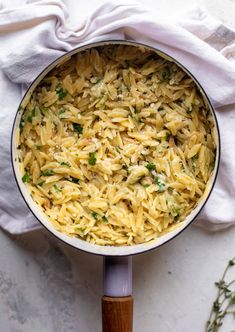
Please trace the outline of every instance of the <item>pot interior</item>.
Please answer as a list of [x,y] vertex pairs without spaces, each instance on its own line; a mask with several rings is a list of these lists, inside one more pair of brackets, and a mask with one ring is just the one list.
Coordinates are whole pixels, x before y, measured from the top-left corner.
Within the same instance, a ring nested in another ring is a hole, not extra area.
[[[115,256],[130,255],[141,253],[160,246],[173,238],[187,227],[196,217],[206,202],[212,190],[218,170],[220,153],[220,143],[218,126],[214,110],[205,92],[193,75],[179,63],[171,57],[162,52],[151,47],[134,42],[126,41],[106,41],[91,44],[80,47],[66,54],[58,59],[46,68],[36,79],[32,84],[24,96],[21,102],[22,107],[18,109],[15,119],[12,134],[11,148],[13,168],[16,180],[21,193],[26,203],[34,215],[40,222],[44,226],[57,237],[68,244],[76,248],[95,254]],[[217,146],[216,153],[215,166],[212,174],[209,180],[205,191],[203,195],[199,200],[196,206],[183,222],[175,225],[165,234],[149,242],[130,246],[102,246],[90,243],[75,237],[71,237],[56,230],[44,214],[33,200],[30,194],[22,180],[22,174],[20,173],[17,150],[19,138],[19,134],[17,130],[19,127],[23,109],[28,102],[35,88],[47,74],[52,69],[67,60],[73,55],[77,53],[93,47],[101,46],[119,44],[137,46],[137,47],[142,46],[155,52],[160,56],[174,62],[190,76],[193,80],[202,94],[203,98],[211,113],[213,118],[216,131],[216,142]]]

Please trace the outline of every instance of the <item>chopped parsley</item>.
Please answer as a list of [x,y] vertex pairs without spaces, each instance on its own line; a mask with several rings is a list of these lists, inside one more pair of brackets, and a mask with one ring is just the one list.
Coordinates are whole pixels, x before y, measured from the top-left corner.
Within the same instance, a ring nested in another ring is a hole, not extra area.
[[24,106],[20,105],[17,111],[19,111],[17,112],[23,111],[23,107]]
[[119,153],[121,153],[121,150],[120,152],[121,148],[119,147],[115,147],[116,151]]
[[49,112],[49,108],[47,107],[41,107],[40,109],[41,113],[45,116],[47,112],[48,113]]
[[167,81],[170,79],[170,70],[168,66],[167,66],[163,69],[162,74],[162,82]]
[[89,165],[93,166],[94,165],[95,165],[97,160],[96,156],[96,152],[91,152],[89,153],[89,157],[88,161]]
[[61,108],[58,113],[60,119],[61,117],[61,119],[65,117],[64,116],[63,114],[67,111],[63,108]]
[[97,84],[99,83],[103,80],[101,78],[97,78],[97,81],[94,83]]
[[50,169],[49,169],[47,170],[46,170],[42,172],[41,173],[42,176],[49,176],[54,175],[54,171]]
[[61,192],[61,190],[55,183],[53,186],[54,190],[58,193],[59,192]]
[[98,213],[94,212],[92,212],[92,216],[96,221],[98,218]]
[[80,134],[84,133],[83,132],[83,129],[80,124],[73,123],[73,125],[74,131],[75,131]]
[[195,172],[196,166],[196,162],[198,158],[198,154],[194,155],[191,159],[191,163],[193,172]]
[[167,131],[166,134],[166,141],[169,141],[170,136],[170,132]]
[[23,118],[21,118],[19,126],[20,130],[20,133],[24,132],[23,131],[23,127],[24,129],[25,122]]
[[38,184],[36,185],[41,187],[44,183],[46,181],[41,181],[37,183]]
[[62,87],[60,86],[56,88],[56,92],[58,96],[59,101],[60,100],[63,100],[66,96],[68,93],[69,92]]
[[41,149],[41,145],[35,145],[36,150],[40,150]]
[[62,166],[71,167],[71,165],[67,162],[60,162],[58,163]]
[[166,190],[164,182],[163,182],[159,179],[160,178],[156,176],[155,178],[154,176],[154,180],[155,184],[157,184],[159,188],[158,191],[160,193],[164,192]]
[[80,180],[81,179],[76,179],[78,178],[70,177],[72,178],[68,180],[74,183],[79,184]]
[[175,206],[173,206],[171,212],[171,213],[175,220],[178,220],[180,215],[179,212],[179,208]]
[[187,112],[186,110],[187,114],[191,115],[191,114],[193,110],[192,105],[190,105],[187,110]]
[[[81,227],[78,225],[74,227],[74,230],[78,232],[84,233],[85,229]],[[82,233],[82,235],[83,235],[83,234]]]
[[106,216],[103,216],[102,219],[104,223],[108,224],[109,222]]
[[30,176],[28,172],[25,172],[24,176],[22,178],[23,183],[28,183],[30,180]]
[[29,114],[27,118],[27,121],[30,123],[32,123],[32,120],[35,115],[35,108],[33,108],[31,112]]
[[151,163],[148,163],[148,164],[144,166],[150,171],[157,169],[156,168],[155,164]]
[[143,187],[145,188],[147,188],[151,185],[149,184],[144,184]]

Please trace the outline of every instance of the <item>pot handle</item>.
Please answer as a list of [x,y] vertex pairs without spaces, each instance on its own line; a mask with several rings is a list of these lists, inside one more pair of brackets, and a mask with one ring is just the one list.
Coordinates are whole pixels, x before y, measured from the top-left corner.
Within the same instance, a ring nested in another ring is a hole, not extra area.
[[104,295],[102,298],[102,320],[103,332],[132,332],[133,318],[133,299],[131,295],[132,293],[132,257],[104,257],[104,281],[103,285]]

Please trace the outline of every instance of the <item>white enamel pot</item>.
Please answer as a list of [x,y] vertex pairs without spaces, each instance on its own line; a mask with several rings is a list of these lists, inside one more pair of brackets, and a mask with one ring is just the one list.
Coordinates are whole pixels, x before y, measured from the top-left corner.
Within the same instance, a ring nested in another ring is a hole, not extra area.
[[211,103],[203,88],[193,75],[181,64],[170,56],[159,50],[152,47],[131,41],[103,41],[79,47],[65,54],[46,67],[39,75],[31,85],[25,94],[20,105],[26,105],[31,95],[36,87],[47,74],[52,69],[67,60],[73,55],[93,47],[108,45],[121,44],[125,45],[142,46],[155,52],[160,56],[174,62],[191,77],[197,86],[201,93],[205,102],[210,110],[213,118],[216,131],[217,148],[216,153],[215,166],[206,191],[201,198],[198,204],[182,223],[181,222],[178,228],[150,242],[131,246],[103,246],[92,244],[78,238],[73,238],[61,233],[55,229],[38,207],[31,197],[25,185],[22,181],[22,173],[20,175],[17,151],[17,132],[16,130],[19,126],[23,110],[19,108],[15,117],[12,133],[11,149],[12,163],[15,176],[19,189],[26,203],[31,211],[38,220],[45,228],[59,239],[71,246],[89,253],[104,256],[104,295],[102,299],[103,332],[132,332],[132,326],[133,304],[132,295],[132,255],[143,253],[159,247],[173,238],[180,233],[196,218],[208,199],[214,185],[218,171],[220,156],[220,142],[219,131],[215,113]]

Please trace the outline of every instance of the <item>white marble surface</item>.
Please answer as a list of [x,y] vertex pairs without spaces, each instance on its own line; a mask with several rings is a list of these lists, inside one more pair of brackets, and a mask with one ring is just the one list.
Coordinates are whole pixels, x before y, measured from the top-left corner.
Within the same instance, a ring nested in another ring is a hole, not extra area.
[[[102,290],[102,258],[77,251],[59,242],[44,230],[21,236],[11,237],[0,231],[0,332],[7,332],[97,332],[101,331],[100,298]],[[228,259],[232,257],[235,253],[234,241],[235,237],[235,227],[220,233],[208,233],[191,225],[187,230],[169,243],[159,249],[146,254],[134,257],[134,296],[135,300],[134,323],[134,332],[201,332],[205,330],[205,325],[215,293],[214,281],[218,279]],[[196,2],[205,8],[215,17],[235,28],[234,14],[235,10],[235,0],[203,0]],[[158,9],[164,13],[175,13],[191,7],[193,3],[186,0],[158,0]],[[66,0],[71,12],[71,21],[76,20],[76,15],[82,13],[82,1]],[[228,322],[221,331],[231,331],[235,325],[235,320]],[[156,8],[155,0],[141,0],[148,6]]]

